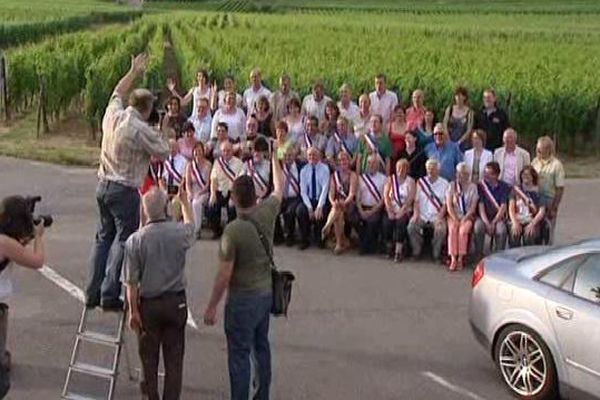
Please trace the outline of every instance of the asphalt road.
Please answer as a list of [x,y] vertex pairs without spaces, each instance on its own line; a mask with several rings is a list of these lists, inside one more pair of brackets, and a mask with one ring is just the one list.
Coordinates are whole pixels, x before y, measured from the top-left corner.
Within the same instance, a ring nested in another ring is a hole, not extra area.
[[[382,258],[368,258],[352,253],[337,257],[324,250],[301,251],[277,247],[276,256],[282,266],[295,272],[298,278],[289,320],[277,319],[272,322],[272,341],[274,369],[272,398],[285,400],[318,399],[509,399],[487,354],[472,338],[467,318],[470,278],[469,271],[450,275],[439,267],[425,261],[397,266]],[[11,302],[9,346],[13,356],[12,387],[8,399],[58,399],[63,385],[82,305],[77,299],[39,273],[15,267],[14,274],[18,289]],[[79,288],[83,287],[87,274],[89,252],[95,230],[95,170],[68,168],[0,157],[0,197],[15,193],[41,195],[45,198],[38,211],[53,213],[56,223],[47,233],[48,265]],[[201,325],[201,315],[208,298],[216,268],[216,242],[202,240],[197,243],[189,255],[187,275],[189,304],[199,329],[188,328],[183,399],[228,399],[228,386],[225,344],[221,312],[216,328]],[[569,180],[558,224],[558,242],[566,242],[596,234],[600,215],[600,181]],[[139,399],[136,383],[128,381],[123,361],[116,399]],[[135,340],[128,332],[128,352],[134,365],[138,365]],[[96,382],[81,379],[76,382],[85,390],[101,390]],[[83,355],[99,361],[104,353],[95,347]],[[110,326],[109,315],[98,315],[99,325]]]

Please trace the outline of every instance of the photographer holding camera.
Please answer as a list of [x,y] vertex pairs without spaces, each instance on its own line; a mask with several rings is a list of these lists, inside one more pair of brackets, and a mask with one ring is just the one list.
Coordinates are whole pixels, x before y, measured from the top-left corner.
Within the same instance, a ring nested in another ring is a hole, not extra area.
[[135,80],[144,72],[147,58],[144,53],[132,58],[130,69],[117,85],[107,107],[102,123],[102,144],[98,174],[99,180],[96,191],[96,197],[100,218],[90,261],[90,274],[86,290],[86,307],[91,308],[101,305],[104,310],[122,311],[124,303],[120,299],[121,286],[120,282],[124,244],[128,237],[138,229],[139,223],[140,196],[138,190],[141,186],[147,173],[151,156],[163,160],[169,155],[169,147],[167,142],[158,131],[149,126],[148,121],[155,112],[155,96],[148,89],[135,89],[130,93],[127,108],[123,107],[123,100],[132,88]]
[[[33,216],[34,203],[41,198],[26,198],[19,196],[11,196],[3,199],[0,203],[0,399],[5,395],[9,388],[8,372],[10,368],[10,353],[6,350],[8,319],[8,306],[5,302],[9,299],[13,291],[11,275],[11,261],[25,267],[39,270],[45,264],[45,248],[43,238],[44,226],[49,226],[52,221],[50,217],[43,217],[35,220]],[[26,246],[33,240],[33,249]]]

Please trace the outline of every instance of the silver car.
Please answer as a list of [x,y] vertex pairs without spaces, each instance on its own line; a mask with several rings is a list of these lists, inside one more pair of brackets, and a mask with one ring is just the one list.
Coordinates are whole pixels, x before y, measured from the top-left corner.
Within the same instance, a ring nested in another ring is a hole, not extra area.
[[469,318],[474,335],[490,354],[498,369],[501,377],[511,393],[520,399],[550,399],[559,396],[572,399],[600,398],[600,237],[561,247],[550,247],[538,246],[513,249],[489,256],[479,263],[473,273]]

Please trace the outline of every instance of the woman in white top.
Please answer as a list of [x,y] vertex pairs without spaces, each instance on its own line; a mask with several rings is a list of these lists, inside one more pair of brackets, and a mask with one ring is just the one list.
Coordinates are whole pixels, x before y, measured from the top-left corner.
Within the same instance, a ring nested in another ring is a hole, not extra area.
[[368,132],[370,127],[371,111],[371,102],[369,96],[366,94],[362,94],[359,98],[359,110],[358,117],[353,121],[353,129],[354,133],[357,138],[361,138],[364,134]]
[[530,165],[524,167],[520,173],[520,178],[521,184],[513,186],[513,195],[509,202],[510,233],[509,238],[509,245],[511,248],[516,247],[534,245],[540,241],[542,228],[546,210],[541,203],[538,185],[538,175],[535,169]]
[[231,75],[225,75],[223,82],[223,89],[217,90],[216,82],[213,83],[211,102],[211,109],[214,111],[223,108],[225,104],[225,97],[228,92],[232,92],[236,94],[236,106],[241,109],[242,105],[242,96],[236,92],[236,85],[235,78]]
[[211,137],[214,138],[217,136],[217,127],[218,123],[222,122],[227,124],[229,137],[233,143],[237,143],[244,139],[245,133],[246,116],[242,109],[237,107],[235,93],[231,92],[227,92],[225,99],[225,103],[224,107],[217,110],[213,117],[212,122]]
[[[21,196],[11,196],[2,200],[0,204],[0,364],[4,370],[10,369],[10,354],[6,349],[8,310],[7,302],[13,293],[13,288],[11,276],[12,261],[26,268],[39,269],[44,265],[45,255],[43,235],[44,231],[43,223],[34,224],[30,209],[30,203]],[[26,247],[33,239],[33,249]]]
[[[409,167],[409,162],[405,159],[401,159],[396,162],[395,173],[388,177],[385,183],[383,193],[386,213],[384,216],[384,231],[392,243],[391,250],[393,250],[394,262],[400,262],[403,256],[403,251],[407,238],[407,228],[411,214],[416,191],[416,185],[414,180],[408,175]],[[392,255],[392,251],[390,251],[390,256]]]
[[212,167],[211,161],[206,160],[204,144],[201,142],[197,142],[193,150],[193,157],[191,161],[187,163],[185,174],[185,182],[186,188],[193,211],[196,233],[196,238],[200,239],[205,207],[208,203],[210,188],[210,175]]
[[197,107],[198,101],[202,98],[211,99],[212,95],[212,89],[209,83],[209,78],[207,70],[201,68],[197,73],[196,80],[197,78],[197,85],[191,88],[183,98],[175,91],[176,85],[174,80],[169,79],[167,84],[168,88],[172,94],[180,99],[182,107],[185,107],[193,99],[192,116],[197,116]]
[[295,141],[303,135],[304,131],[304,121],[303,117],[301,113],[301,106],[300,102],[296,97],[292,97],[288,102],[288,114],[285,118],[288,128],[288,135]]
[[476,183],[476,184],[483,180],[484,176],[484,170],[487,163],[493,161],[493,155],[490,150],[485,149],[486,133],[482,130],[473,130],[470,134],[472,148],[466,151],[464,155],[464,161],[469,169],[471,182]]

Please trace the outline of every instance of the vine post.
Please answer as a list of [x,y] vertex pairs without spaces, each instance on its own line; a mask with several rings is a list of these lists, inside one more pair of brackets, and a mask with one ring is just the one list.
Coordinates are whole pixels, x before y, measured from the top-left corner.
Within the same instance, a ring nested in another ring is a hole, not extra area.
[[0,107],[3,111],[5,121],[9,121],[10,117],[9,105],[8,94],[8,89],[6,67],[6,60],[4,54],[0,54]]

